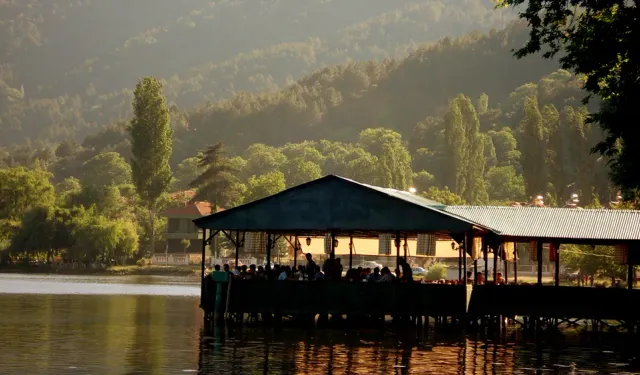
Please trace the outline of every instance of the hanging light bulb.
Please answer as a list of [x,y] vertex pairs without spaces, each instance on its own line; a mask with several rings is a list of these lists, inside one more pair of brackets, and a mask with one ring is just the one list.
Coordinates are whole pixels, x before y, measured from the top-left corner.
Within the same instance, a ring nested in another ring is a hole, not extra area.
[[307,236],[306,241],[307,246],[310,246],[311,242],[311,238],[309,236],[308,238]]

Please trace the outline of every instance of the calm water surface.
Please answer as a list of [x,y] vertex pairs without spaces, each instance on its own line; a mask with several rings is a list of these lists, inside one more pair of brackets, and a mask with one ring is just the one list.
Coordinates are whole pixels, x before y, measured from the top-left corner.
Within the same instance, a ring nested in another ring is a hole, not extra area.
[[186,373],[227,374],[546,374],[609,374],[636,373],[629,363],[638,347],[635,339],[626,335],[591,337],[582,334],[566,335],[555,340],[535,343],[511,333],[496,341],[429,335],[418,342],[414,335],[372,331],[346,332],[327,330],[265,330],[256,328],[232,331],[228,328],[205,333],[198,304],[199,286],[189,279],[160,277],[81,277],[0,275],[0,374],[182,374]]

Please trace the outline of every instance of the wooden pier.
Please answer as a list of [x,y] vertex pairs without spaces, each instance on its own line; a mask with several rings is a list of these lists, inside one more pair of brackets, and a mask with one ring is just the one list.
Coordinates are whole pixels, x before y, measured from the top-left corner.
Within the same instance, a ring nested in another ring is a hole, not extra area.
[[[640,304],[640,290],[613,288],[564,287],[527,285],[458,285],[387,283],[354,283],[339,281],[257,281],[240,279],[224,284],[221,309],[216,312],[216,293],[206,293],[202,307],[209,322],[213,323],[217,318],[241,324],[254,322],[251,317],[260,316],[260,323],[274,324],[274,318],[288,317],[295,321],[304,318],[307,324],[313,324],[309,317],[327,315],[358,318],[358,326],[375,324],[384,317],[409,318],[417,325],[418,320],[422,323],[451,320],[470,327],[475,325],[490,326],[505,318],[528,328],[556,328],[562,325],[574,325],[581,321],[603,328],[616,327],[632,332],[639,331],[640,315],[637,309]],[[209,277],[206,286],[207,291],[216,290],[215,282]]]
[[[552,328],[581,321],[590,321],[592,326],[602,328],[617,324],[629,331],[638,331],[640,319],[640,290],[634,290],[635,268],[640,259],[640,210],[588,210],[537,208],[446,206],[406,192],[366,185],[335,176],[327,176],[260,200],[195,220],[195,224],[203,230],[203,260],[206,247],[216,233],[223,233],[235,246],[237,255],[244,245],[241,233],[259,232],[268,234],[265,252],[267,272],[270,268],[274,238],[285,236],[293,239],[294,253],[298,255],[298,238],[317,235],[376,238],[383,234],[392,236],[397,256],[407,258],[406,249],[402,255],[402,241],[423,234],[449,238],[459,244],[461,285],[424,284],[415,282],[372,283],[329,280],[317,281],[280,281],[229,279],[227,274],[205,277],[203,264],[201,305],[209,322],[223,317],[240,323],[258,318],[268,325],[288,317],[309,323],[313,317],[330,315],[356,322],[378,321],[386,315],[404,321],[408,319],[419,325],[430,321],[452,321],[465,327],[501,325],[506,321],[517,322],[528,328]],[[628,265],[628,288],[605,288],[567,287],[559,285],[559,245],[564,244],[616,245],[619,252],[618,263]],[[477,281],[477,268],[467,264],[467,258],[487,260],[487,253],[494,253],[494,273],[496,261],[517,262],[518,256],[513,243],[528,243],[538,262],[538,281],[533,285],[518,284],[514,285],[468,285],[464,276],[470,270]],[[555,263],[555,285],[542,286],[543,243],[550,244],[549,256]],[[335,244],[329,253],[330,259],[335,258]]]

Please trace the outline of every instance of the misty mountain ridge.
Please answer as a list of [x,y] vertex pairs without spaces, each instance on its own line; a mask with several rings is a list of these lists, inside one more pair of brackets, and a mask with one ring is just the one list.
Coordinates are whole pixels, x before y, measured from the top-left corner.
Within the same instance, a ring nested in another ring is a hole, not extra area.
[[33,0],[0,4],[0,30],[10,31],[0,41],[7,63],[0,68],[0,144],[6,145],[29,138],[47,140],[80,139],[103,125],[129,119],[133,87],[139,76],[154,75],[166,80],[165,93],[169,101],[181,108],[189,108],[231,97],[238,92],[274,92],[319,69],[350,61],[383,60],[406,56],[425,42],[432,42],[447,36],[456,37],[470,31],[502,27],[515,17],[510,10],[494,10],[491,0],[416,1],[346,0],[290,0],[256,3],[252,1],[143,0],[132,3],[120,1],[47,2]]

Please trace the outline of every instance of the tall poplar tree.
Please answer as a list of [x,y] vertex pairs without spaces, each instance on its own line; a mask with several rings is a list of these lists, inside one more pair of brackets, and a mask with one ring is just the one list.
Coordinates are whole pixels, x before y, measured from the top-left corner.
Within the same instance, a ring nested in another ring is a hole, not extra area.
[[536,97],[527,97],[524,101],[524,117],[520,124],[520,129],[522,137],[521,147],[522,153],[522,166],[526,189],[526,193],[530,196],[534,196],[546,193],[548,179],[546,157],[546,150],[547,150],[544,133],[543,119],[538,106],[538,102]]
[[151,77],[146,77],[138,81],[134,94],[133,106],[134,114],[127,131],[130,133],[133,158],[131,163],[133,180],[138,194],[149,213],[150,239],[150,252],[153,253],[155,245],[155,221],[157,213],[157,203],[160,196],[167,191],[170,185],[172,176],[169,160],[172,152],[172,138],[173,132],[170,126],[170,117],[163,91],[163,85],[158,79]]
[[460,104],[457,97],[449,102],[449,110],[445,116],[445,135],[446,147],[445,151],[446,157],[444,172],[444,186],[449,188],[452,192],[458,195],[462,194],[466,188],[466,181],[464,171],[467,167],[468,162],[466,153],[467,143]]
[[484,175],[486,160],[484,153],[484,147],[485,143],[483,135],[480,132],[480,125],[476,110],[470,98],[460,94],[458,98],[462,114],[465,131],[466,142],[468,146],[466,150],[467,156],[467,168],[465,172],[467,184],[467,189],[463,193],[461,197],[472,204],[484,204],[488,203],[488,197]]
[[484,138],[479,129],[479,120],[474,106],[469,98],[461,94],[451,100],[448,112],[445,117],[446,162],[445,177],[445,186],[449,187],[453,192],[472,204],[487,203],[488,199],[484,177],[486,159],[484,153]]

